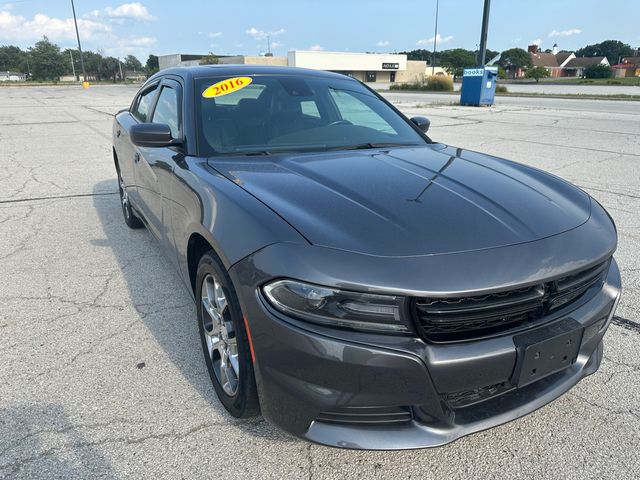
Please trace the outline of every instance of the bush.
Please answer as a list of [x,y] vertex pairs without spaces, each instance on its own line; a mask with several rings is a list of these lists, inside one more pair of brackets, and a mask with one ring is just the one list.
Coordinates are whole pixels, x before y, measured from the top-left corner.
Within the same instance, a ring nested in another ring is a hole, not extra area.
[[395,84],[391,85],[390,89],[393,90],[428,91],[454,91],[453,81],[450,77],[443,75],[428,76],[425,82]]
[[506,86],[502,85],[497,85],[496,88],[495,92],[498,93],[508,93],[508,90]]
[[454,89],[453,82],[451,78],[447,76],[441,75],[435,75],[427,77],[426,89],[430,91],[453,91]]
[[584,69],[584,74],[586,78],[610,78],[612,74],[612,70],[610,66],[598,64],[599,65],[591,65]]

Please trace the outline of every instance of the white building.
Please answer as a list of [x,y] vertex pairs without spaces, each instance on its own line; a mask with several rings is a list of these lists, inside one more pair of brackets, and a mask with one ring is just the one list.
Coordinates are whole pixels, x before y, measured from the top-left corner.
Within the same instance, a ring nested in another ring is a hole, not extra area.
[[[426,75],[431,73],[431,69],[426,69],[426,62],[408,60],[406,54],[387,54],[291,50],[286,57],[270,56],[219,56],[218,61],[222,64],[252,64],[282,66],[298,67],[330,71],[344,74],[365,82],[386,85],[390,83],[411,83],[424,81]],[[202,55],[173,54],[159,57],[159,66],[161,70],[168,67],[198,65]]]
[[26,81],[26,74],[22,73],[6,71],[0,71],[0,81]]

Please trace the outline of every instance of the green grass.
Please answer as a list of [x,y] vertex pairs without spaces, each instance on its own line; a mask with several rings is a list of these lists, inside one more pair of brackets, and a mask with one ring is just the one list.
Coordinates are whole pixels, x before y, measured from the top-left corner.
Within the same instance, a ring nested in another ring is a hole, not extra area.
[[546,84],[553,84],[564,85],[568,84],[585,85],[601,85],[608,86],[606,85],[631,86],[640,86],[640,77],[623,77],[621,78],[606,78],[592,79],[574,78],[564,79],[542,80]]

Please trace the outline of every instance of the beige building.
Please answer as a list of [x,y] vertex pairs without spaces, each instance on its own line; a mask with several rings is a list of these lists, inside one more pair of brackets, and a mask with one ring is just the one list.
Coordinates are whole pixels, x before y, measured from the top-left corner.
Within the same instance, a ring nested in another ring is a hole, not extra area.
[[[386,85],[393,83],[411,83],[424,81],[426,76],[431,74],[431,69],[426,67],[426,62],[407,60],[406,54],[387,54],[291,50],[286,57],[270,56],[218,56],[220,64],[248,64],[298,67],[331,71],[344,74],[365,82]],[[197,65],[202,55],[194,55],[176,54],[159,56],[159,65],[161,70],[168,67]],[[442,69],[437,68],[439,75]]]

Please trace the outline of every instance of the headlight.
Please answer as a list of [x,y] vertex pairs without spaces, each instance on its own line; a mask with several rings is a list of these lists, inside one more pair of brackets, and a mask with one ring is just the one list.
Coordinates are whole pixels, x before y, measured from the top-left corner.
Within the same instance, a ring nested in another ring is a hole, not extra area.
[[307,321],[329,326],[374,331],[381,331],[403,333],[411,330],[403,320],[402,312],[404,303],[402,297],[380,295],[346,291],[309,284],[293,280],[278,280],[264,286],[263,291],[266,298],[273,307],[282,313]]

